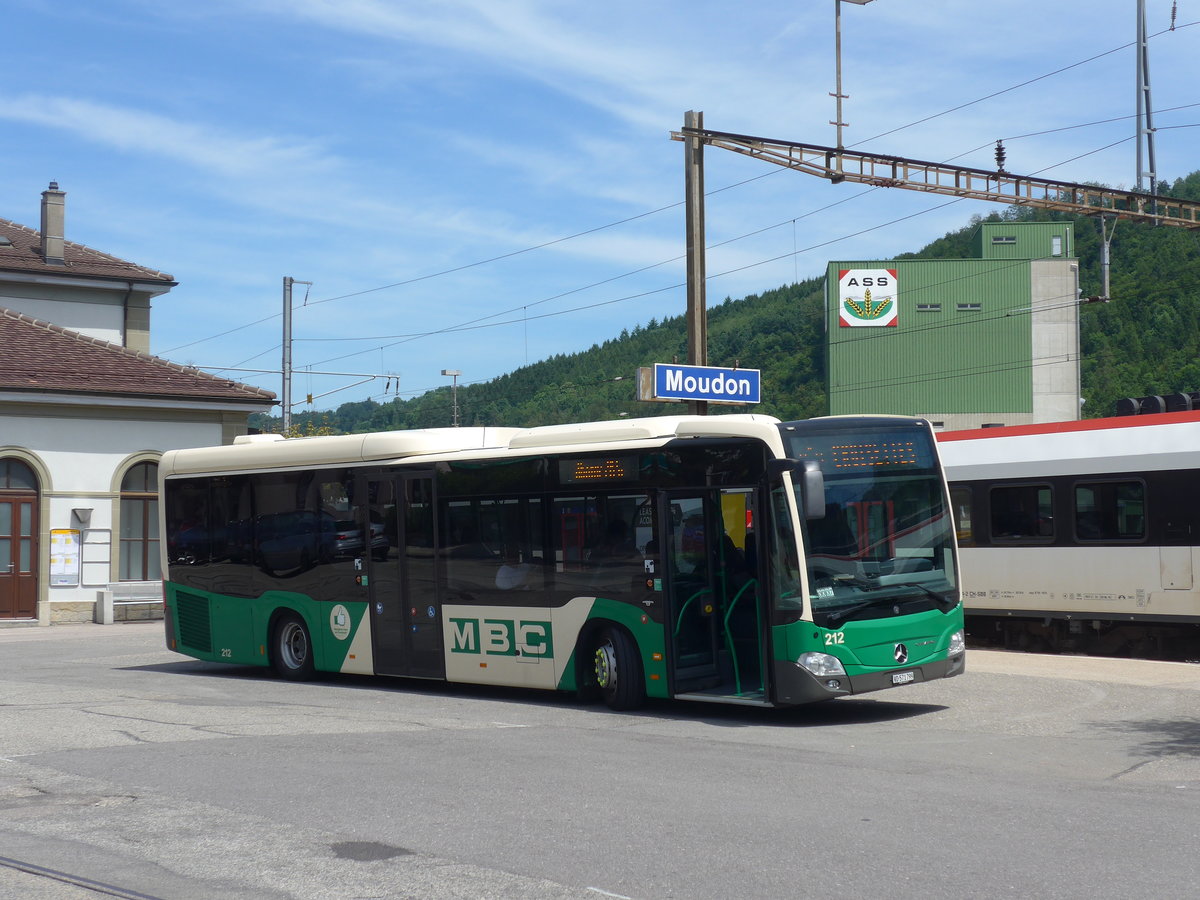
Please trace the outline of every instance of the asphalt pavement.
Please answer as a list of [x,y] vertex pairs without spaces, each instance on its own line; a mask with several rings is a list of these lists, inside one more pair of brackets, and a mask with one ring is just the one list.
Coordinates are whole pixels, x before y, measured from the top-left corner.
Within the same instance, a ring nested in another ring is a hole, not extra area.
[[1200,665],[970,650],[967,675],[793,710],[765,710],[664,701],[621,715],[554,693],[342,676],[305,684],[282,682],[266,670],[198,662],[165,650],[161,623],[0,628],[0,899],[106,896],[198,900],[212,898],[520,898],[939,897],[1115,898],[1186,895],[1200,877]]

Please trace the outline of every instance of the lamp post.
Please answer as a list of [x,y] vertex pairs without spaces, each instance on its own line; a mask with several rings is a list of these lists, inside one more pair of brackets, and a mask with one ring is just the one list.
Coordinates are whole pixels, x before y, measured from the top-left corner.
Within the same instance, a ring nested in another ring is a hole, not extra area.
[[443,369],[440,373],[444,376],[452,377],[452,427],[459,427],[459,410],[457,402],[457,378],[462,375],[462,371],[455,369]]
[[[836,148],[839,152],[837,158],[837,169],[840,175],[842,169],[842,157],[841,152],[844,148],[842,134],[842,129],[845,124],[842,120],[842,101],[847,96],[842,93],[841,64],[841,8],[842,0],[835,0],[835,69],[836,79],[834,96],[836,100],[836,121],[831,123],[836,126]],[[843,0],[854,5],[865,5],[873,0]]]

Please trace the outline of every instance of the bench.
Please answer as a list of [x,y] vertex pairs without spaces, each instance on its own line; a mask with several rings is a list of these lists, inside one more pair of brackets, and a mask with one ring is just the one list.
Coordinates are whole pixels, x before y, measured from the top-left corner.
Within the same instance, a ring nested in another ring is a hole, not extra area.
[[95,615],[95,623],[111,625],[116,621],[139,621],[159,619],[163,617],[162,605],[163,593],[162,581],[151,582],[123,582],[110,584],[104,589],[97,592]]

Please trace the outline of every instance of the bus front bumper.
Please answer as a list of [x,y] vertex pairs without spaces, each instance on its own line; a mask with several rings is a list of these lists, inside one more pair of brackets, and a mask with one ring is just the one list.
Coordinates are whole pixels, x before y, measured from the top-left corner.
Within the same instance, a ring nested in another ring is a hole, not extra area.
[[953,656],[916,665],[853,675],[816,676],[795,662],[776,660],[774,664],[776,690],[775,702],[780,705],[798,705],[898,687],[960,675],[965,671],[966,651]]

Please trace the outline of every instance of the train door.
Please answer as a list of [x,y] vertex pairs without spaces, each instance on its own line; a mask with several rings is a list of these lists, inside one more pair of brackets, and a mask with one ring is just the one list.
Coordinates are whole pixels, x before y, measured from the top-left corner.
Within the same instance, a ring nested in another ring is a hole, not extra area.
[[761,626],[754,531],[756,492],[750,489],[715,489],[711,490],[665,492],[660,516],[666,545],[663,549],[667,615],[675,693],[762,700],[763,630]]
[[445,676],[440,599],[437,588],[434,542],[435,531],[432,475],[423,473],[397,473],[380,476],[365,476],[365,489],[368,502],[360,508],[361,526],[371,552],[363,554],[367,573],[375,669],[380,674],[441,678]]

